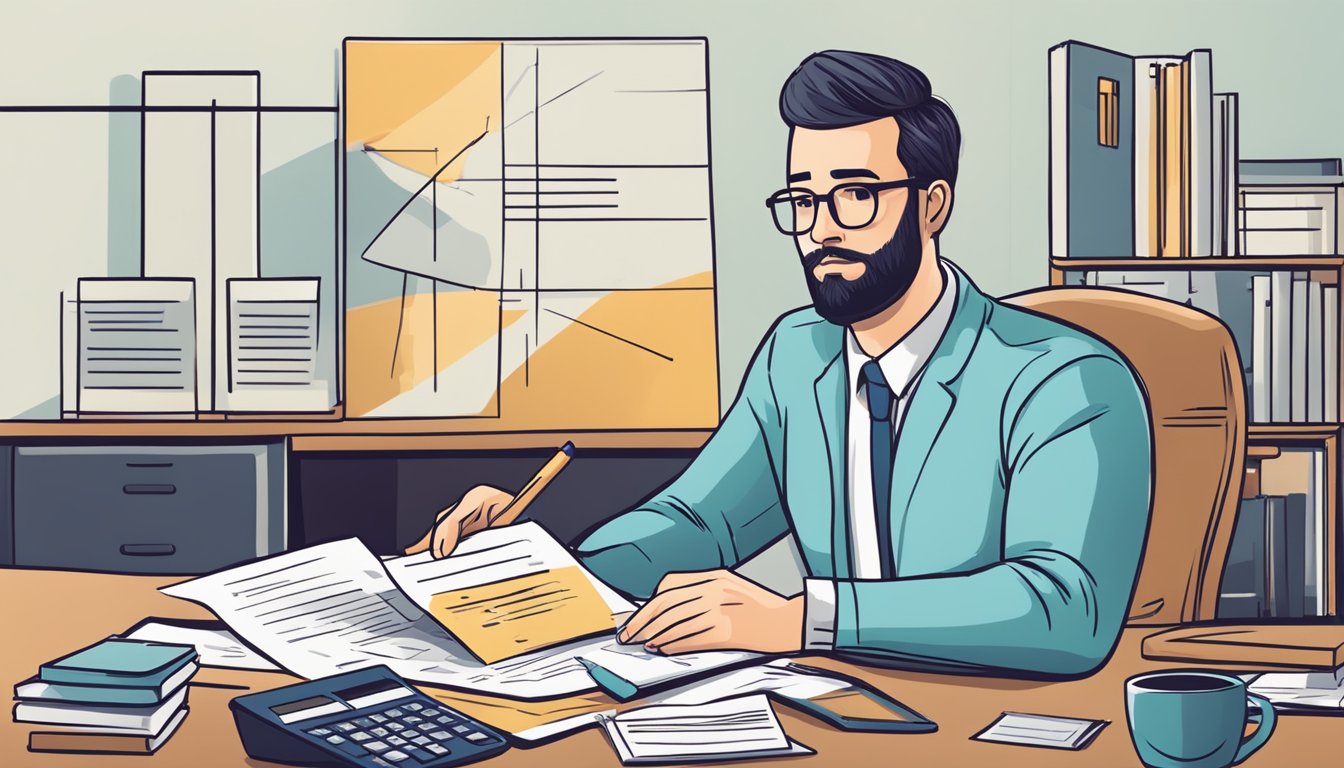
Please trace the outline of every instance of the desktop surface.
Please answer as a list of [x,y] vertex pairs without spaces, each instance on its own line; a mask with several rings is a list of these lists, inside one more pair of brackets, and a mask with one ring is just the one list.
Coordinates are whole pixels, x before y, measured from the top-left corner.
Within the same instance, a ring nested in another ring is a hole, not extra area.
[[[1061,683],[888,671],[819,657],[805,657],[799,661],[860,677],[938,723],[938,732],[925,734],[844,733],[780,705],[775,708],[790,737],[818,751],[815,756],[779,759],[811,765],[889,765],[1098,766],[1141,766],[1126,730],[1123,680],[1140,671],[1189,666],[1141,659],[1140,640],[1158,628],[1143,627],[1126,630],[1119,647],[1104,669],[1089,678]],[[39,665],[63,653],[128,629],[147,616],[201,619],[213,618],[203,607],[157,593],[157,587],[181,580],[177,577],[112,575],[42,570],[0,569],[0,590],[8,617],[0,665],[6,685],[31,677]],[[289,675],[202,667],[188,693],[190,713],[178,732],[152,756],[29,753],[25,748],[31,726],[6,719],[0,731],[0,765],[13,766],[266,766],[275,764],[247,759],[228,707],[232,698],[297,682]],[[969,740],[1005,710],[1112,721],[1089,746],[1077,752],[996,744]],[[1284,716],[1266,747],[1247,761],[1247,767],[1326,764],[1328,754],[1339,754],[1341,719],[1322,716]],[[483,764],[505,766],[618,766],[620,762],[602,734],[593,727],[536,748],[511,750]],[[487,721],[485,712],[469,712]],[[432,697],[437,689],[421,686]]]

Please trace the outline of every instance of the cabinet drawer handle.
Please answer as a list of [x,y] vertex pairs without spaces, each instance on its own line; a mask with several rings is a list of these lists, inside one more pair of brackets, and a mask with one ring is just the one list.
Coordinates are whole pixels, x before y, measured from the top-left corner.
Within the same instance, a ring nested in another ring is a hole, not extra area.
[[123,494],[132,495],[168,495],[175,494],[176,488],[174,484],[127,484],[123,486]]
[[120,546],[120,553],[129,556],[169,556],[175,554],[175,546],[172,544],[125,544]]
[[126,466],[129,468],[171,468],[174,466],[173,462],[126,462]]

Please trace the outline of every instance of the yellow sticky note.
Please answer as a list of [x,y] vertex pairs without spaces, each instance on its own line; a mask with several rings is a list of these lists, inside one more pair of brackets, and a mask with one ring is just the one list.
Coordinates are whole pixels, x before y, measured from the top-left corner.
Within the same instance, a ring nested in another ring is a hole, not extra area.
[[614,630],[615,623],[608,606],[578,566],[570,566],[434,595],[429,604],[430,613],[474,654],[484,662],[491,663],[583,637]]

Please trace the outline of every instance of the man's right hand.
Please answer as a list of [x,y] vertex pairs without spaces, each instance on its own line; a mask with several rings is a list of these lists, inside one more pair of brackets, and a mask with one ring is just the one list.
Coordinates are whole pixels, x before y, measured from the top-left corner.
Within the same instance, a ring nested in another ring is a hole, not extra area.
[[480,485],[469,490],[458,502],[437,514],[435,523],[423,538],[405,550],[406,555],[414,554],[428,550],[436,559],[450,555],[461,539],[493,526],[500,514],[514,498],[512,494],[492,486]]

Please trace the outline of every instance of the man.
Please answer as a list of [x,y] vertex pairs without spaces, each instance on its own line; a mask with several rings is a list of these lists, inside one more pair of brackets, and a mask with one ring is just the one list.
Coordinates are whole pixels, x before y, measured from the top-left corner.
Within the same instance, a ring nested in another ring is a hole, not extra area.
[[[646,503],[601,525],[575,547],[583,562],[606,582],[648,602],[627,623],[620,638],[668,654],[718,649],[857,653],[890,663],[964,672],[1078,676],[1099,668],[1114,647],[1134,586],[1149,515],[1151,444],[1146,403],[1132,371],[1110,347],[1077,329],[995,301],[981,293],[959,268],[939,258],[938,238],[952,211],[960,137],[957,121],[919,70],[888,57],[830,50],[806,58],[783,86],[779,111],[790,128],[787,186],[767,200],[779,229],[794,238],[814,305],[781,316],[757,350],[737,398],[713,437],[680,477]],[[728,571],[788,532],[795,536],[807,571],[804,594],[788,599]],[[447,555],[463,536],[484,528],[511,498],[498,488],[478,487],[441,515],[435,530],[414,548]]]

